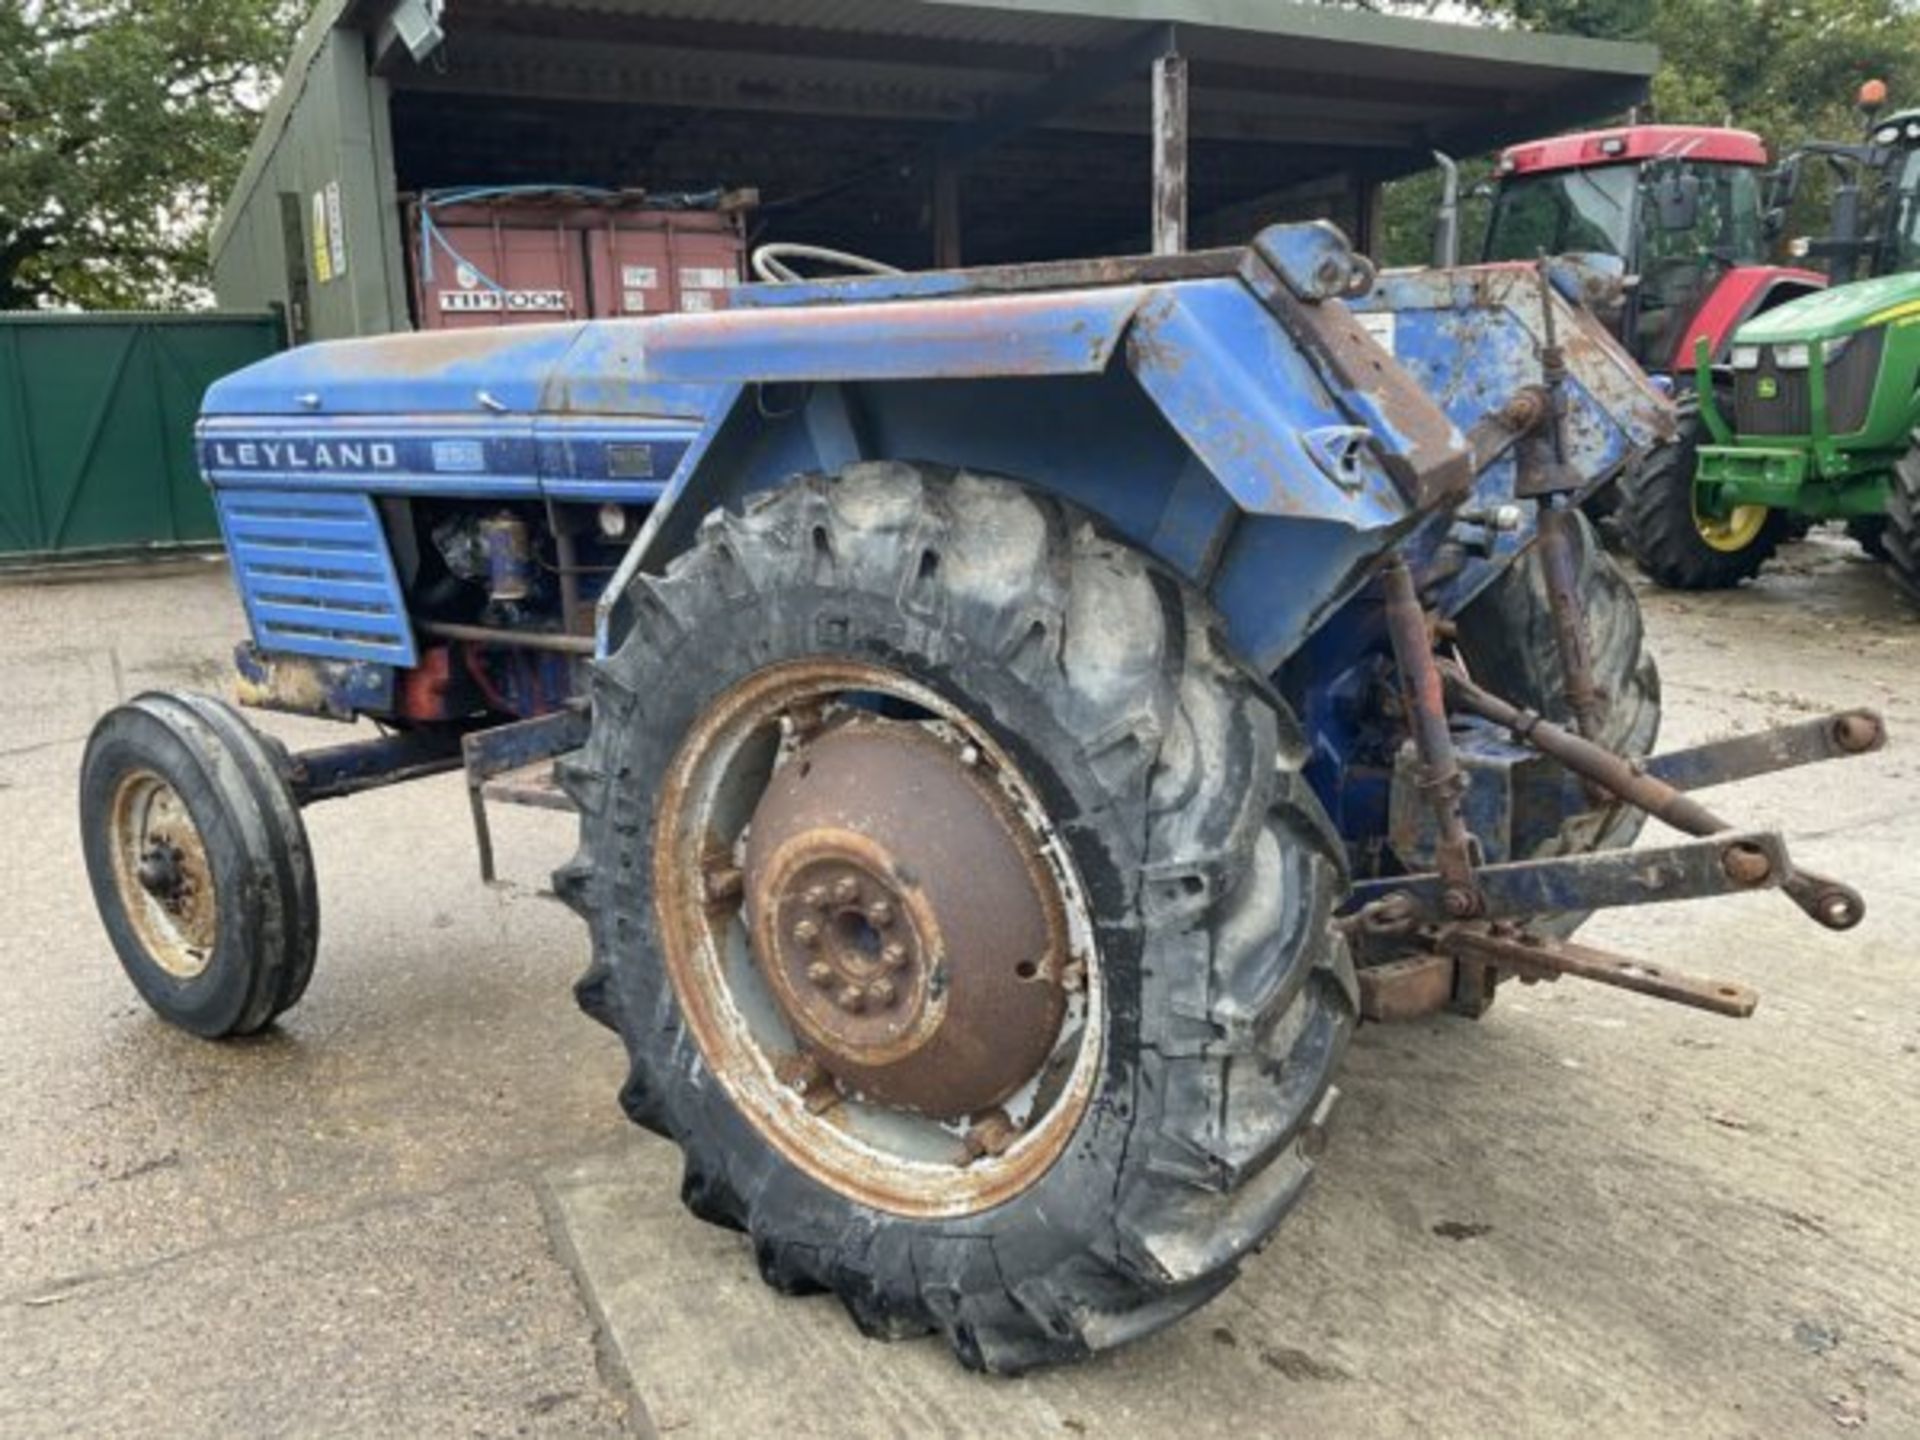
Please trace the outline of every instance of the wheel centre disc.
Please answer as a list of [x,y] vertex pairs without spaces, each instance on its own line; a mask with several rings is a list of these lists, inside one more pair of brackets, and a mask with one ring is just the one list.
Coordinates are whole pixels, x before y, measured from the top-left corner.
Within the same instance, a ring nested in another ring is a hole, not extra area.
[[115,876],[130,924],[152,960],[177,979],[191,980],[203,972],[210,960],[218,934],[217,900],[206,844],[181,797],[168,782],[147,771],[129,773],[114,793],[109,819]]
[[912,724],[863,716],[836,725],[800,746],[773,775],[753,814],[746,851],[745,888],[754,954],[780,1007],[806,1049],[849,1091],[879,1104],[932,1116],[960,1117],[995,1106],[1035,1076],[1056,1042],[1067,1007],[1061,976],[1069,950],[1064,916],[1030,834],[984,770],[979,753]]

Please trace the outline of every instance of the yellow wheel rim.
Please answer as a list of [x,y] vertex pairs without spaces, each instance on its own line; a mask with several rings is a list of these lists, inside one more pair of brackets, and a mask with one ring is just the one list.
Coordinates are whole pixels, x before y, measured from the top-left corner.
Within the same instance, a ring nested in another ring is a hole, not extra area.
[[1759,536],[1766,523],[1770,508],[1762,505],[1737,505],[1723,516],[1702,514],[1695,499],[1692,508],[1696,528],[1703,541],[1712,549],[1725,553],[1739,552],[1750,546]]

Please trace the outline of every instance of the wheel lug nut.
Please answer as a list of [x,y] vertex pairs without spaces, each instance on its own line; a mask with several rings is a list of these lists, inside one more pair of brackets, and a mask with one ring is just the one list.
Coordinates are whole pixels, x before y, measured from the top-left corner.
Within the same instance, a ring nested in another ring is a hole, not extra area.
[[795,924],[792,931],[794,940],[803,945],[812,945],[818,940],[820,933],[820,926],[811,919],[802,919]]
[[874,902],[866,911],[866,917],[870,924],[878,928],[884,928],[892,924],[894,917],[893,905],[888,901],[883,899]]
[[875,980],[868,986],[867,994],[875,1003],[883,1007],[891,1005],[896,998],[896,989],[892,981],[884,976]]
[[844,904],[850,904],[859,898],[859,883],[851,877],[844,877],[835,882],[832,893],[835,901]]
[[837,1003],[840,1008],[851,1013],[857,1013],[864,1008],[866,996],[864,992],[856,986],[848,985],[842,989],[837,997]]
[[831,984],[835,975],[831,966],[823,962],[813,962],[806,971],[809,981],[817,987],[824,988]]
[[889,969],[898,969],[905,965],[907,958],[906,948],[900,942],[890,942],[883,947],[880,958]]
[[1004,1109],[997,1107],[980,1117],[968,1131],[964,1139],[965,1152],[968,1162],[1004,1153],[1018,1136],[1018,1130]]
[[802,898],[805,905],[816,910],[824,908],[828,901],[828,893],[825,887],[821,885],[812,885],[804,892]]
[[741,894],[744,874],[738,868],[724,865],[716,865],[704,871],[702,879],[705,896],[710,902],[720,903]]

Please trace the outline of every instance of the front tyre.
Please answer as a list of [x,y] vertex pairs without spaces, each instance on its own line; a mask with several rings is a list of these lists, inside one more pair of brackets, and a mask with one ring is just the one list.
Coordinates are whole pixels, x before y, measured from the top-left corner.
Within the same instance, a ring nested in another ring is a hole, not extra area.
[[1329,922],[1344,882],[1337,840],[1300,776],[1301,747],[1290,718],[1224,652],[1202,600],[1073,511],[1003,480],[872,463],[790,487],[708,520],[691,550],[629,592],[632,632],[596,673],[590,744],[562,777],[582,806],[582,844],[555,886],[590,921],[595,959],[579,990],[584,1007],[620,1031],[632,1060],[624,1107],[684,1150],[683,1199],[702,1218],[748,1231],[764,1278],[783,1291],[833,1290],[869,1335],[940,1332],[969,1367],[1010,1372],[1074,1358],[1156,1331],[1218,1294],[1303,1191],[1332,1101],[1331,1076],[1355,1019],[1352,968]]
[[99,913],[121,964],[145,1001],[166,1021],[208,1039],[255,1033],[298,1001],[312,974],[320,918],[312,858],[299,812],[283,776],[284,753],[218,700],[191,693],[149,692],[108,712],[94,727],[84,755],[79,786],[83,854]]
[[1705,433],[1696,398],[1688,393],[1678,401],[1678,431],[1674,440],[1656,450],[1619,481],[1618,523],[1628,551],[1648,578],[1668,589],[1697,590],[1730,588],[1755,575],[1789,535],[1790,516],[1763,506],[1735,506],[1725,517],[1706,514],[1698,509],[1694,482],[1698,449]]

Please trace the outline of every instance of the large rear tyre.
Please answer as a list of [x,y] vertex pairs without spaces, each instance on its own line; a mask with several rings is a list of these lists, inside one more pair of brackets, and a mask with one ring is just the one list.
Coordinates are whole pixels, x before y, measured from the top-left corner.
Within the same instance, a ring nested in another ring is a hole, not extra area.
[[1619,500],[1617,520],[1628,551],[1648,578],[1665,588],[1691,590],[1731,588],[1755,575],[1789,535],[1790,516],[1761,506],[1740,506],[1721,518],[1704,514],[1697,509],[1694,482],[1698,447],[1705,433],[1695,397],[1688,393],[1679,400],[1678,431],[1675,440],[1655,451],[1618,483]]
[[[1536,548],[1526,552],[1455,619],[1461,658],[1478,681],[1504,697],[1570,728],[1576,723],[1565,697],[1564,670],[1555,638],[1545,576]],[[1577,526],[1576,591],[1584,600],[1596,684],[1607,705],[1597,743],[1636,759],[1651,753],[1657,739],[1661,709],[1660,675],[1646,640],[1639,604],[1627,579],[1584,520]],[[1557,811],[1537,831],[1520,860],[1627,847],[1636,838],[1645,821],[1645,813],[1625,804],[1597,805],[1579,785],[1560,782],[1558,770],[1546,771],[1554,777]],[[1583,912],[1554,916],[1535,927],[1566,937],[1588,918]]]
[[632,1061],[622,1100],[632,1119],[681,1145],[684,1201],[703,1219],[748,1231],[764,1278],[779,1290],[832,1290],[867,1334],[890,1338],[938,1330],[967,1366],[1008,1373],[1075,1358],[1154,1332],[1217,1295],[1298,1198],[1313,1166],[1357,1001],[1348,954],[1329,922],[1344,885],[1340,845],[1299,773],[1303,749],[1291,718],[1225,653],[1202,600],[1069,508],[1001,480],[882,462],[806,479],[706,522],[691,550],[629,592],[633,630],[595,675],[592,738],[561,777],[582,808],[581,848],[554,885],[590,923],[594,962],[578,989],[583,1008],[620,1031]]
[[311,854],[297,807],[283,777],[285,753],[219,701],[198,694],[150,692],[108,712],[93,729],[81,766],[80,807],[83,851],[97,907],[120,962],[142,997],[166,1021],[208,1039],[255,1033],[298,1001],[312,973],[318,938],[318,900]]
[[1890,479],[1887,507],[1881,532],[1881,555],[1904,594],[1916,604],[1920,604],[1920,430],[1916,430],[1910,440],[1909,448],[1894,465]]

